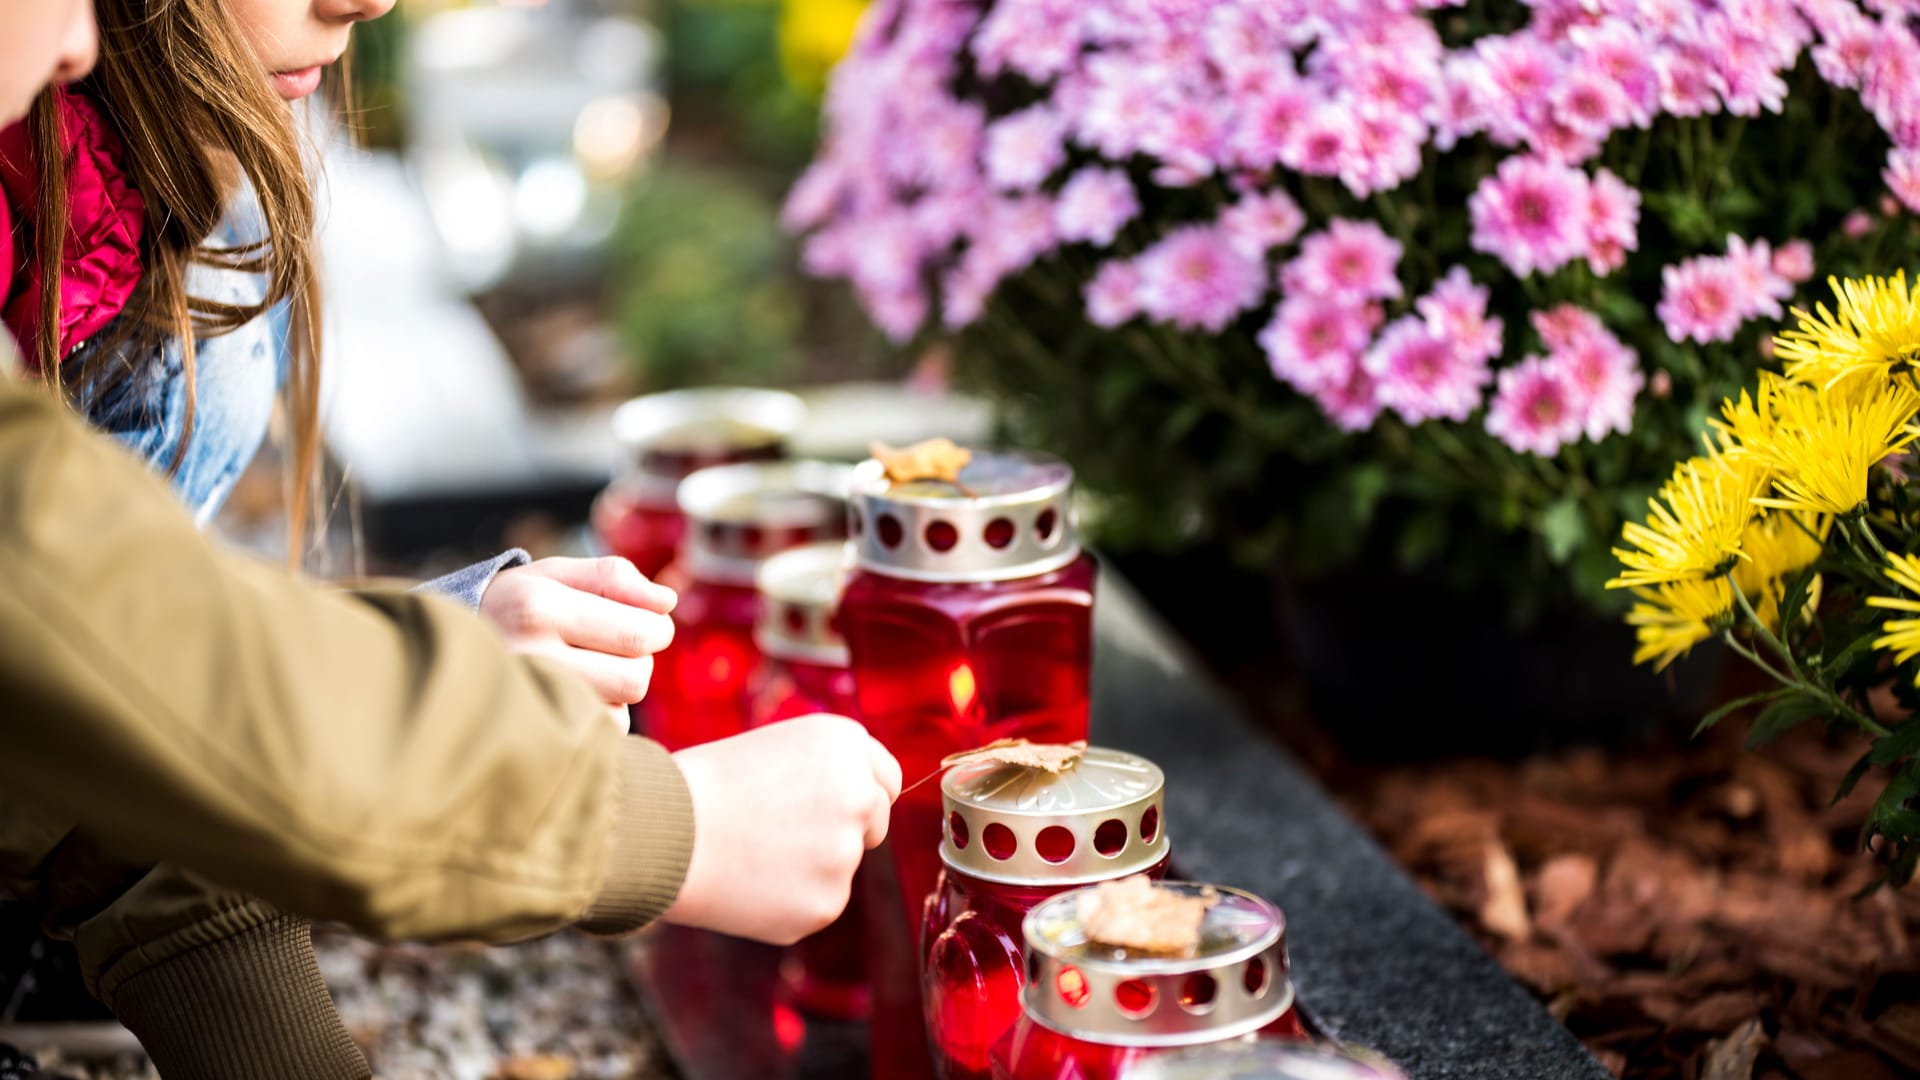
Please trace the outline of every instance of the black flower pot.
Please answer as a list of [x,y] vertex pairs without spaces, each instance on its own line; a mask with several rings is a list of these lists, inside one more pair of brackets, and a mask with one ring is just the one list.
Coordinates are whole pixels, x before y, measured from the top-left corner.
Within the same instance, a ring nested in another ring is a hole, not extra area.
[[1276,574],[1277,607],[1312,714],[1348,753],[1371,760],[1409,760],[1456,754],[1511,756],[1581,744],[1631,742],[1701,714],[1707,706],[1724,659],[1719,643],[1709,643],[1660,674],[1632,663],[1633,631],[1619,621],[1562,606],[1520,624],[1510,617],[1506,598],[1467,595],[1429,578],[1390,573],[1340,573],[1303,581]]

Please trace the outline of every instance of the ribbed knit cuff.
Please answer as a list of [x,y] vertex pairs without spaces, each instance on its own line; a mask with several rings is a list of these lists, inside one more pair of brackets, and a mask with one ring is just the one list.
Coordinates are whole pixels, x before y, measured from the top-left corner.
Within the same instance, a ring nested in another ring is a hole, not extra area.
[[119,983],[110,1004],[121,1021],[139,1038],[160,1074],[170,1080],[261,1080],[272,1076],[305,1080],[365,1080],[373,1073],[341,1022],[322,979],[312,948],[309,923],[284,915],[233,936],[187,951]]
[[677,764],[663,747],[647,738],[629,737],[622,742],[618,772],[616,806],[606,872],[599,892],[579,925],[588,932],[605,935],[626,933],[645,925],[663,913],[676,899],[690,861],[695,826],[690,793]]

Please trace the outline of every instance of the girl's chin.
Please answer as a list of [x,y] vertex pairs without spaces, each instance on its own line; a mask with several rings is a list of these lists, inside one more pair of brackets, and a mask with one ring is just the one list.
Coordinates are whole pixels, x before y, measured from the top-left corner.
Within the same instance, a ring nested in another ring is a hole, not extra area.
[[282,98],[290,101],[302,99],[314,93],[320,86],[322,68],[318,65],[294,71],[277,72],[270,75],[270,80],[275,90]]

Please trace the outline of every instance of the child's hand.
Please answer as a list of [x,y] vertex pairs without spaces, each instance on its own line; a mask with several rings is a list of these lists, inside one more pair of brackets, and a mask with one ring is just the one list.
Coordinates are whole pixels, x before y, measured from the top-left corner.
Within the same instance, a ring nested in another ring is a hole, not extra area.
[[652,656],[673,640],[673,623],[668,617],[678,599],[673,590],[648,580],[623,557],[590,558],[547,558],[499,572],[481,599],[480,613],[500,629],[513,651],[553,658],[583,675],[610,706],[623,706],[642,700],[648,688],[653,668]]
[[901,790],[902,776],[897,760],[855,721],[816,713],[674,753],[689,788],[694,810],[694,848],[680,894],[664,916],[670,921],[776,944],[790,944],[828,925],[844,910],[862,854],[885,840],[892,803]]

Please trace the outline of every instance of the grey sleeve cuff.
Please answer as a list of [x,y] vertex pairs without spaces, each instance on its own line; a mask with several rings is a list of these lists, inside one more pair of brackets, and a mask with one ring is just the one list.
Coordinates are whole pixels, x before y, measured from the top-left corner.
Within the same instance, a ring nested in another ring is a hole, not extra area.
[[410,591],[430,591],[452,599],[473,611],[478,611],[483,595],[499,571],[527,564],[532,561],[529,553],[517,547],[499,554],[488,560],[468,566],[438,578],[421,583]]

